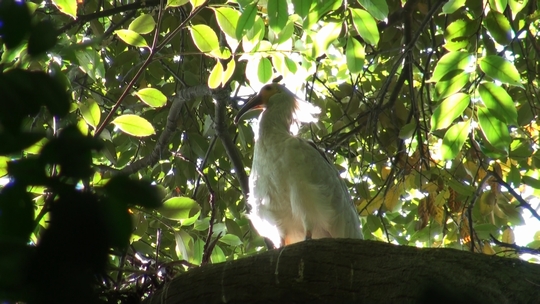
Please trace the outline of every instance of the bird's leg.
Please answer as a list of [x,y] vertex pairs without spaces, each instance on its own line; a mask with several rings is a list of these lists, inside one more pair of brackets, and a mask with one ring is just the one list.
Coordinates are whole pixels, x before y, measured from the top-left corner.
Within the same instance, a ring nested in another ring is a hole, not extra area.
[[307,230],[306,233],[305,240],[311,240],[312,238],[312,232],[309,230]]

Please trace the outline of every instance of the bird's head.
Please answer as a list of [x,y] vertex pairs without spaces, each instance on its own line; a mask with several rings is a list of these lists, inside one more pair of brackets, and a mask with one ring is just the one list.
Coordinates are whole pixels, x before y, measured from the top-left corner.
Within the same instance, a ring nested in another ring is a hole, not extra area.
[[237,114],[234,120],[236,124],[244,114],[250,110],[259,109],[264,109],[272,106],[277,103],[289,103],[291,106],[291,114],[293,114],[295,120],[302,122],[309,122],[316,121],[312,115],[320,113],[320,110],[316,107],[306,102],[299,100],[294,93],[289,90],[283,85],[276,83],[272,83],[264,86],[257,95],[248,101]]

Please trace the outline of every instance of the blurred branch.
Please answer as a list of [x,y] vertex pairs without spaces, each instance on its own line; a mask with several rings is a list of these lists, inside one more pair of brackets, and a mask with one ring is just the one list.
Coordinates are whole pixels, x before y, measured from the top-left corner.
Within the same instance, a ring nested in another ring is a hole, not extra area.
[[157,142],[151,154],[136,161],[120,170],[121,173],[131,174],[141,169],[142,168],[151,166],[157,163],[162,157],[177,127],[177,123],[180,117],[180,112],[183,106],[187,101],[195,99],[196,97],[207,96],[211,94],[210,89],[205,85],[200,85],[198,86],[192,87],[180,90],[173,100],[169,112],[166,125]]
[[216,102],[215,123],[215,127],[216,133],[220,139],[227,153],[235,171],[244,197],[246,198],[249,191],[248,177],[245,171],[241,156],[227,129],[229,124],[225,123],[226,105],[229,104],[230,98],[230,90],[228,87],[223,89],[215,90],[211,93]]
[[490,175],[494,177],[498,183],[504,187],[519,203],[517,207],[519,207],[526,208],[536,219],[540,221],[540,216],[534,208],[527,202],[507,183],[494,171],[488,171],[488,175]]
[[535,249],[522,246],[519,246],[514,243],[514,244],[505,243],[498,240],[491,234],[490,235],[493,243],[498,246],[514,249],[517,253],[524,253],[540,255],[540,249]]

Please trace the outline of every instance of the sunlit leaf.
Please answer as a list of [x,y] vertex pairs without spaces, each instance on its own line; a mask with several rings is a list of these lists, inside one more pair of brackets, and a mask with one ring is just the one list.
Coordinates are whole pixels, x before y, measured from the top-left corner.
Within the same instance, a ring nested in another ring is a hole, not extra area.
[[375,18],[379,20],[383,20],[387,18],[388,16],[389,11],[388,6],[386,1],[372,0],[358,0],[359,3]]
[[444,55],[437,63],[433,72],[430,82],[435,82],[439,81],[443,77],[451,72],[458,70],[463,71],[469,65],[472,58],[469,53],[456,51],[457,52],[450,52]]
[[77,0],[53,0],[52,3],[56,6],[57,6],[59,10],[63,13],[68,15],[74,19],[76,18],[77,12],[77,8],[78,4]]
[[517,110],[512,99],[505,89],[492,83],[483,83],[478,87],[478,91],[482,101],[490,111],[493,114],[498,117],[503,119],[507,124],[513,125],[517,125]]
[[139,47],[149,47],[145,39],[139,34],[138,33],[128,29],[121,29],[123,30],[119,30],[115,31],[115,34],[123,41],[127,44],[132,46]]
[[495,147],[504,150],[508,150],[511,140],[508,129],[508,126],[494,115],[487,108],[479,107],[478,110],[478,121],[481,129],[489,143]]
[[188,3],[190,1],[188,0],[167,0],[167,3],[166,7],[179,7]]
[[212,89],[214,89],[220,86],[222,82],[224,70],[223,72],[223,66],[220,61],[217,61],[215,66],[213,68],[208,78],[208,86]]
[[524,9],[528,3],[528,0],[508,0],[508,4],[511,10],[512,14],[512,18],[515,19],[516,15]]
[[161,107],[165,105],[167,101],[167,97],[159,90],[155,88],[145,88],[136,92],[135,95],[139,97],[143,102],[152,107]]
[[143,118],[139,116],[131,114],[127,114],[116,117],[112,122],[114,124],[121,130],[126,133],[134,136],[141,137],[149,136],[155,134],[154,128],[150,122]]
[[220,7],[215,10],[216,18],[219,26],[224,33],[228,36],[236,39],[236,30],[240,16],[239,12],[229,7]]
[[379,32],[376,21],[373,18],[369,13],[361,9],[350,8],[350,10],[353,21],[354,26],[358,32],[361,37],[367,42],[372,45],[377,45],[379,41]]
[[489,0],[491,11],[494,11],[499,13],[503,13],[505,10],[507,6],[508,2],[508,0]]
[[95,129],[99,124],[101,117],[101,111],[96,101],[92,99],[88,99],[85,103],[79,105],[79,108],[84,120],[91,126]]
[[200,208],[196,201],[188,197],[174,197],[165,201],[162,206],[156,209],[160,214],[170,219],[177,220],[181,220],[189,218],[191,214],[198,212]]
[[510,23],[503,14],[494,11],[490,11],[487,15],[486,19],[484,20],[486,28],[487,28],[490,34],[495,40],[498,44],[507,45],[512,41],[513,35],[512,29]]
[[512,63],[502,57],[491,55],[481,58],[479,64],[482,71],[486,73],[486,75],[494,79],[504,83],[520,87],[522,87],[521,80],[519,73],[516,68]]
[[271,29],[278,35],[286,25],[288,20],[288,16],[287,0],[273,0],[267,2],[268,24]]
[[254,1],[245,7],[238,21],[235,33],[236,35],[236,39],[240,40],[245,34],[248,30],[252,28],[254,23],[255,23],[255,18],[257,15],[257,1]]
[[222,82],[224,85],[230,80],[233,75],[236,68],[236,62],[233,58],[233,60],[230,60],[227,64],[225,72],[223,74],[222,78]]
[[346,54],[347,66],[351,73],[359,73],[363,68],[365,56],[365,51],[363,46],[353,37],[349,37],[347,41]]
[[469,43],[469,38],[474,35],[478,28],[477,23],[471,20],[465,19],[458,19],[447,26],[445,31],[445,35],[446,44],[443,46],[450,51],[456,51],[465,48]]
[[130,30],[140,34],[147,34],[153,31],[155,27],[155,22],[152,16],[148,14],[142,14],[131,22],[128,28]]
[[466,1],[467,0],[450,0],[443,6],[442,11],[445,14],[451,14],[465,5]]
[[469,81],[469,74],[461,70],[455,70],[447,74],[438,81],[435,86],[435,91],[437,94],[437,99],[442,99],[452,95],[457,92],[464,88]]
[[273,75],[272,69],[272,65],[269,59],[267,58],[262,58],[259,63],[257,71],[258,78],[261,83],[265,83],[271,80],[271,79]]
[[216,34],[213,29],[206,25],[202,24],[198,24],[190,27],[190,32],[193,40],[195,44],[200,51],[204,53],[208,53],[218,49],[219,47],[219,43],[218,38]]
[[312,5],[313,1],[314,0],[291,0],[292,3],[294,7],[295,12],[301,17],[303,18],[307,16]]
[[465,121],[457,123],[448,129],[443,139],[441,147],[441,155],[444,160],[449,160],[454,159],[461,150],[464,143],[469,133],[470,125],[470,119]]
[[441,104],[435,109],[431,118],[431,131],[446,128],[458,117],[462,115],[464,111],[468,106],[470,102],[470,98],[469,94],[461,93],[457,93],[452,95],[441,102]]

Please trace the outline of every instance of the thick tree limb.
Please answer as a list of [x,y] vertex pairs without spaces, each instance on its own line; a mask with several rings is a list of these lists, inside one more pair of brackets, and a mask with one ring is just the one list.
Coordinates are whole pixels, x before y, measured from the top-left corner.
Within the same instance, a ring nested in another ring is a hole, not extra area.
[[324,303],[534,303],[539,300],[540,266],[515,259],[497,257],[450,249],[420,249],[413,247],[397,246],[380,242],[343,239],[324,239],[303,242],[238,260],[193,269],[175,279],[143,303]]

